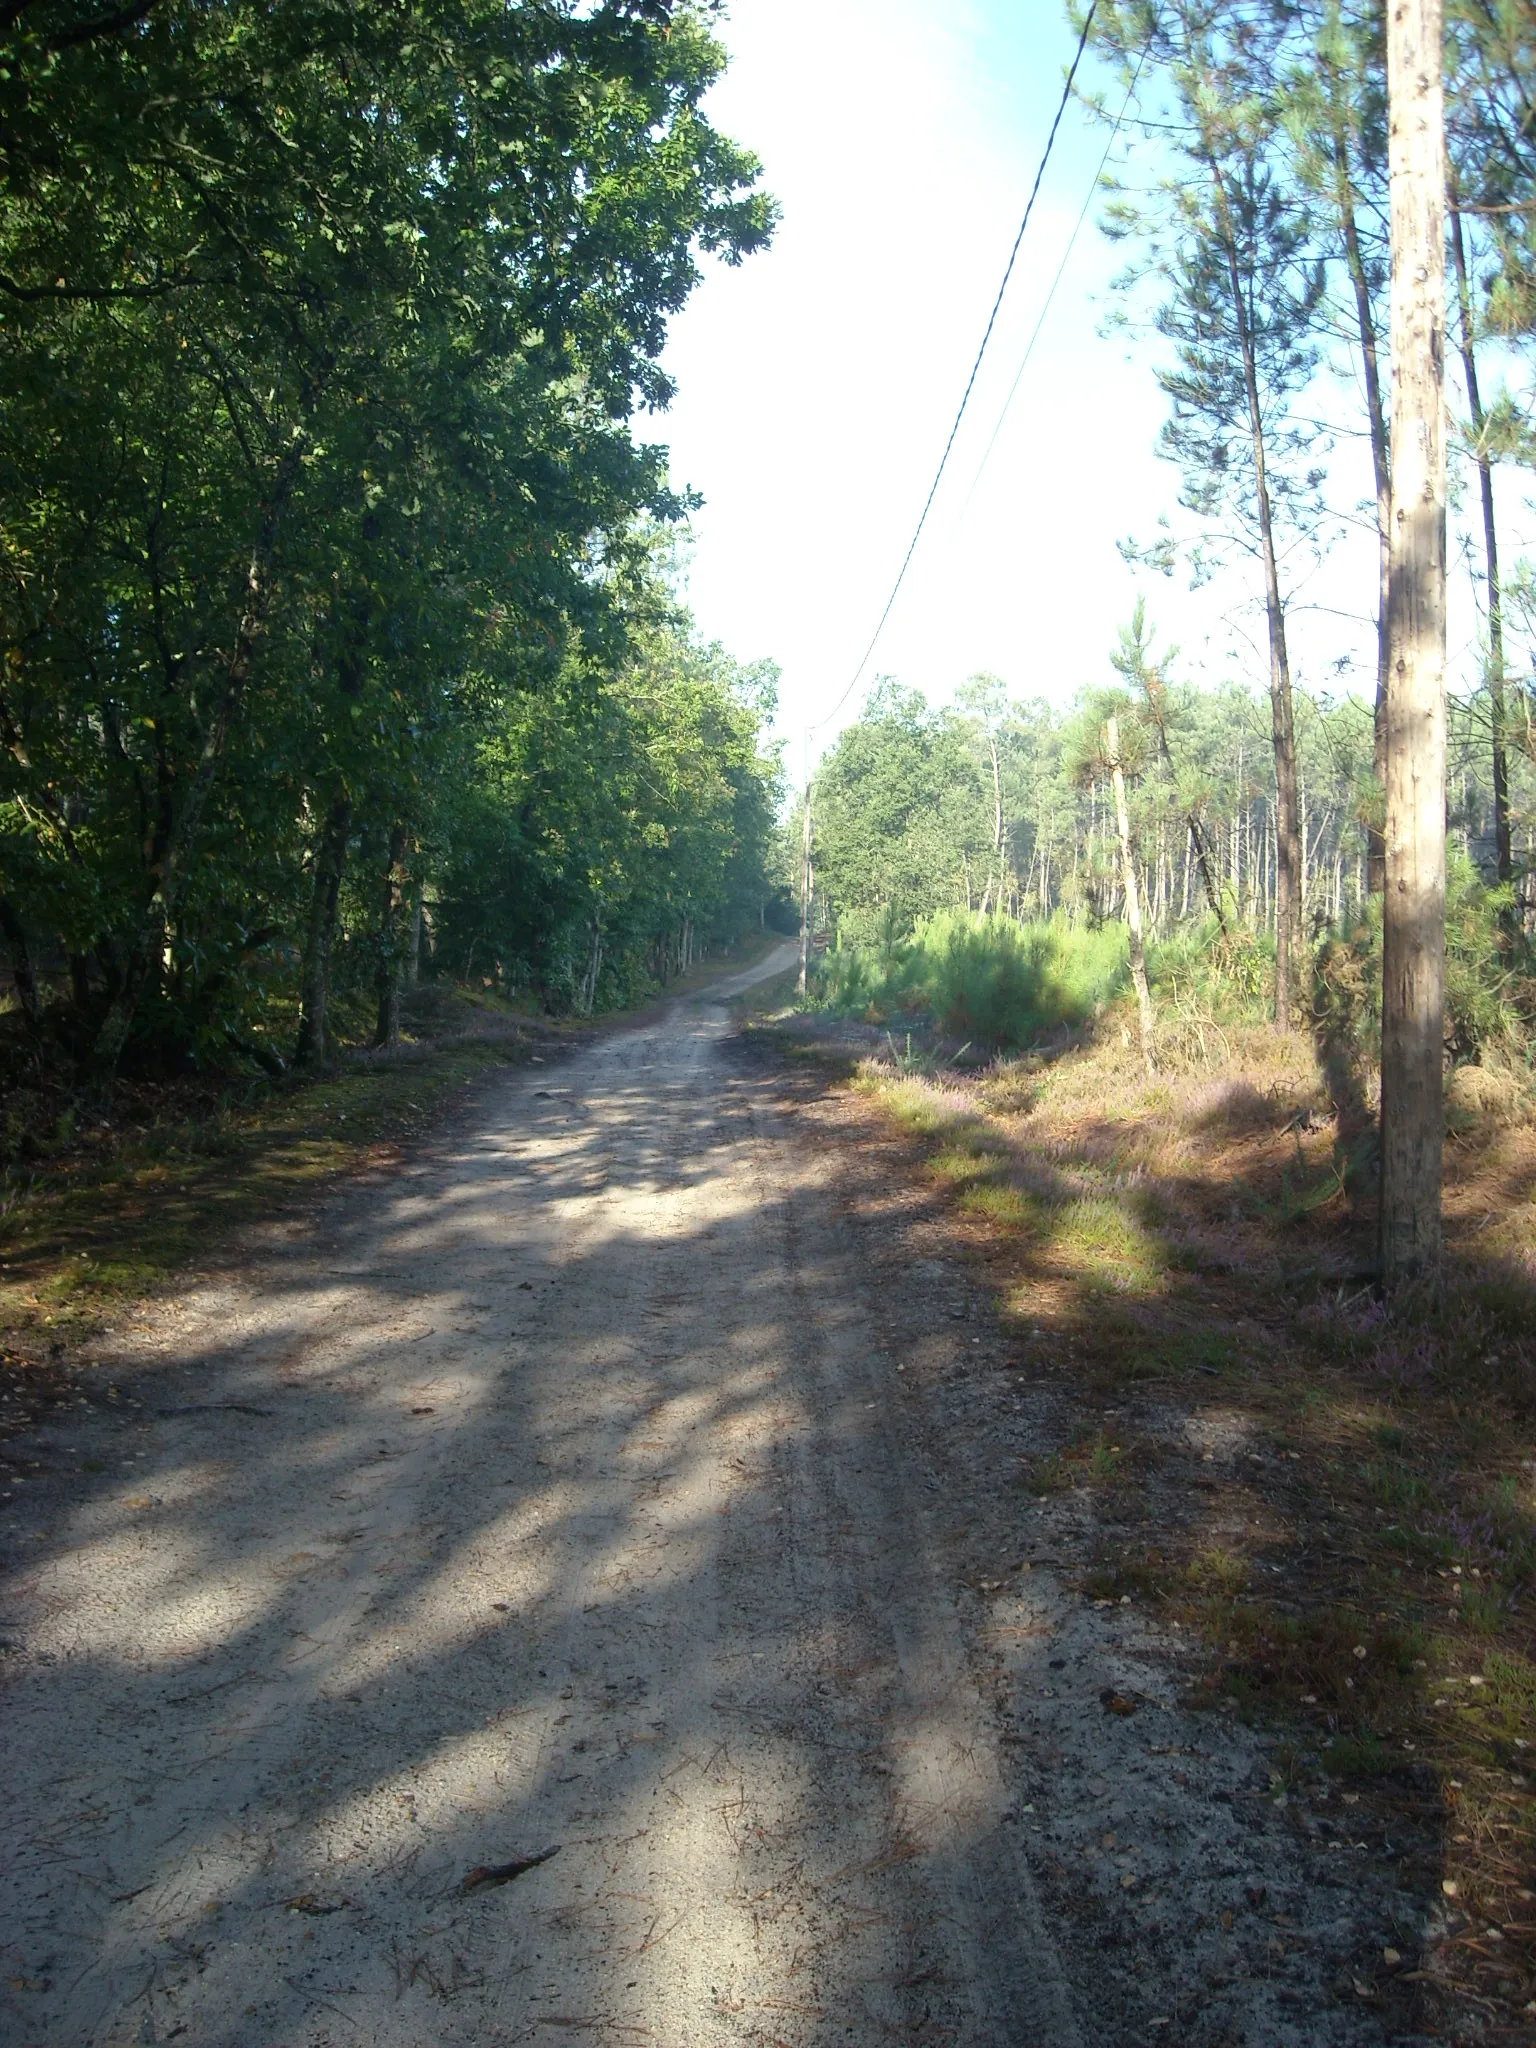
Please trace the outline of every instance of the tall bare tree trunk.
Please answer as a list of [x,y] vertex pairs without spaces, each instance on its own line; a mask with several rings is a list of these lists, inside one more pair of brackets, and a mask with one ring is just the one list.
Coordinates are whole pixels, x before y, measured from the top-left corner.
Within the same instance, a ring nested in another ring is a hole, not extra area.
[[[1336,203],[1348,274],[1354,296],[1364,382],[1377,509],[1378,561],[1377,678],[1373,727],[1373,765],[1378,785],[1385,785],[1385,709],[1389,655],[1389,584],[1391,493],[1388,425],[1380,369],[1378,341],[1367,273],[1358,230],[1353,182],[1340,110],[1335,103],[1332,148]],[[1374,817],[1367,824],[1369,890],[1379,894],[1384,877],[1384,835]],[[1330,85],[1335,95],[1341,88],[1337,75],[1330,71]]]
[[1461,215],[1454,202],[1449,207],[1450,235],[1456,282],[1459,320],[1459,347],[1466,384],[1480,486],[1487,586],[1489,652],[1488,673],[1492,752],[1492,770],[1497,880],[1504,884],[1514,879],[1506,727],[1505,672],[1502,605],[1491,461],[1485,438],[1485,417],[1477,374],[1470,293]]
[[1129,943],[1131,974],[1137,1000],[1141,1050],[1149,1077],[1156,1074],[1154,1021],[1146,968],[1139,890],[1131,841],[1117,720],[1113,715],[1106,721],[1105,738],[1114,799]]
[[807,992],[812,893],[812,825],[811,786],[807,768],[804,809],[801,872],[801,913],[797,992],[800,999],[804,999]]
[[1255,477],[1255,494],[1264,576],[1270,664],[1271,723],[1276,789],[1276,967],[1274,1013],[1278,1025],[1289,1023],[1292,961],[1299,919],[1298,874],[1299,866],[1296,757],[1285,609],[1280,588],[1255,350],[1224,182],[1214,162],[1211,168],[1220,203],[1229,282],[1241,356]]
[[1001,794],[999,749],[995,735],[988,733],[988,741],[993,783],[994,805],[992,861],[982,907],[984,916],[991,907],[995,874],[998,906],[1002,906],[1004,877],[1003,870],[1003,811]]
[[1391,314],[1393,493],[1386,777],[1380,1246],[1382,1285],[1389,1292],[1437,1270],[1441,1254],[1445,852],[1446,469],[1443,392],[1445,180],[1442,68],[1442,0],[1393,0],[1387,12],[1392,267]]

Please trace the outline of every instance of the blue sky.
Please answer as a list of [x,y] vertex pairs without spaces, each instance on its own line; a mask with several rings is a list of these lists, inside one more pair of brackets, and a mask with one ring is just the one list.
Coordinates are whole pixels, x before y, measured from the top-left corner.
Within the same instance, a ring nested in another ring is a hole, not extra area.
[[[718,125],[759,153],[784,217],[773,248],[732,272],[715,266],[675,326],[666,362],[680,388],[671,412],[645,430],[671,446],[674,477],[706,498],[694,521],[689,593],[702,630],[745,660],[769,655],[783,667],[779,723],[798,771],[801,728],[826,716],[845,689],[881,612],[942,449],[1029,191],[1074,43],[1058,0],[732,0],[723,32],[733,65],[710,101]],[[978,465],[1098,166],[1106,136],[1075,106],[1068,112],[955,457],[906,587],[870,666],[942,698],[971,672],[992,670],[1018,694],[1063,698],[1082,682],[1107,678],[1107,653],[1140,588],[1189,675],[1264,679],[1251,577],[1228,575],[1199,593],[1124,564],[1116,540],[1149,536],[1176,498],[1176,473],[1154,453],[1163,411],[1147,342],[1100,336],[1121,258],[1088,222],[1081,233],[1002,433],[973,493]],[[1345,540],[1302,588],[1294,626],[1301,686],[1338,688],[1334,664],[1371,655],[1371,583],[1370,543]],[[1340,503],[1352,503],[1369,485],[1360,450],[1335,453]],[[1453,653],[1476,629],[1466,604],[1452,619]],[[857,712],[862,684],[836,722]]]

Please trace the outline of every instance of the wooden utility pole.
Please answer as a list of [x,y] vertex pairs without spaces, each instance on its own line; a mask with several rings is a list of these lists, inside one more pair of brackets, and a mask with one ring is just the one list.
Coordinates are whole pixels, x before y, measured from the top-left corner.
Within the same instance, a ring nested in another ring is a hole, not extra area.
[[1146,967],[1139,892],[1130,833],[1117,718],[1110,715],[1105,724],[1105,742],[1115,804],[1129,943],[1130,967],[1137,1000],[1141,1048],[1148,1075],[1155,1075],[1154,1023]]
[[1383,1289],[1389,1292],[1436,1273],[1441,1255],[1445,854],[1446,465],[1444,407],[1446,173],[1442,83],[1442,0],[1387,0],[1387,47],[1391,231],[1392,499],[1389,617],[1390,653],[1385,725],[1386,794],[1382,1054],[1380,1258]]

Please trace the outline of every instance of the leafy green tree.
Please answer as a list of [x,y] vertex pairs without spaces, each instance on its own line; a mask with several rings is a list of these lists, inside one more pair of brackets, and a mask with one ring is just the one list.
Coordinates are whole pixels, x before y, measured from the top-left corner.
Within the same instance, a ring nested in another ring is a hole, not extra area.
[[109,1075],[129,1038],[198,1040],[220,1020],[234,1028],[252,954],[304,937],[303,1053],[324,1048],[326,970],[351,855],[365,840],[399,879],[393,848],[423,842],[459,728],[547,678],[571,625],[612,664],[623,655],[613,594],[646,550],[635,516],[675,517],[663,454],[632,439],[632,414],[670,395],[659,361],[668,320],[694,285],[700,250],[736,261],[772,224],[752,160],[713,131],[700,106],[722,63],[703,10],[674,0],[416,0],[395,10],[258,8],[246,0],[175,0],[93,16],[66,0],[0,12],[0,720],[4,935],[22,967],[60,948],[71,979],[60,1027],[81,1060]]
[[960,725],[929,707],[922,695],[885,679],[874,690],[860,719],[844,731],[816,773],[817,884],[839,925],[862,938],[881,930],[888,941],[904,936],[923,914],[956,901],[972,906],[983,892],[978,880],[993,846],[990,805]]
[[682,617],[670,616],[636,632],[633,655],[611,674],[574,637],[548,688],[515,697],[479,747],[449,834],[436,910],[439,957],[454,971],[490,975],[512,991],[527,989],[547,1008],[591,1010],[605,1001],[622,1002],[687,967],[704,948],[762,923],[780,784],[779,757],[763,741],[776,681],[771,668],[739,666],[716,647],[699,647]]

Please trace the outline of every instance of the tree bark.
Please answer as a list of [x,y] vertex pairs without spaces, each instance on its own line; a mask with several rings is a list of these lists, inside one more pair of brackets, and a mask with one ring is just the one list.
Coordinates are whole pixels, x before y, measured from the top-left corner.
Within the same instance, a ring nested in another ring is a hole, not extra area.
[[1450,237],[1456,281],[1459,321],[1459,349],[1466,384],[1480,488],[1486,570],[1489,649],[1488,672],[1492,752],[1492,771],[1497,881],[1510,883],[1514,876],[1506,731],[1505,669],[1502,605],[1491,461],[1484,437],[1485,421],[1476,364],[1471,301],[1461,215],[1453,199],[1449,206]]
[[989,873],[987,889],[982,906],[983,915],[992,907],[993,877],[995,872],[998,902],[1001,907],[1003,892],[1003,811],[1001,791],[999,750],[995,734],[988,733],[988,738],[994,797],[993,842],[992,854],[993,866]]
[[337,918],[338,901],[350,830],[352,806],[350,796],[341,793],[332,800],[316,851],[311,907],[301,972],[301,1009],[293,1062],[296,1068],[314,1068],[324,1063],[326,1044],[326,1028],[331,954]]
[[804,807],[801,870],[801,911],[797,990],[798,997],[803,1001],[807,993],[810,928],[812,897],[812,820],[810,779],[808,769]]
[[377,1019],[373,1042],[376,1049],[397,1046],[400,1035],[400,1004],[404,972],[399,933],[406,883],[406,857],[410,839],[405,824],[396,823],[392,830],[382,896],[376,983]]
[[1445,832],[1446,468],[1444,421],[1444,301],[1445,183],[1441,0],[1394,0],[1387,13],[1392,270],[1391,311],[1393,495],[1390,599],[1391,657],[1388,675],[1382,1058],[1380,1256],[1382,1288],[1390,1293],[1437,1273],[1442,1245]]
[[1146,968],[1139,890],[1131,841],[1117,720],[1113,715],[1106,721],[1105,738],[1114,798],[1129,944],[1131,974],[1137,1000],[1141,1049],[1148,1076],[1155,1076],[1155,1028]]

